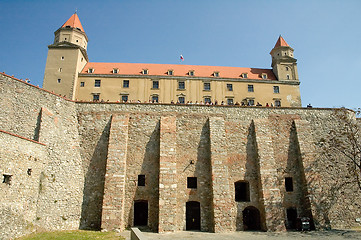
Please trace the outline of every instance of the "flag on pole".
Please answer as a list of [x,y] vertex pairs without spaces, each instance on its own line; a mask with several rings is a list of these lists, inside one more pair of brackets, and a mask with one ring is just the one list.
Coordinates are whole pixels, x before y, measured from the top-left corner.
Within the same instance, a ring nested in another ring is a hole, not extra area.
[[184,61],[184,58],[181,54],[180,57],[180,61]]

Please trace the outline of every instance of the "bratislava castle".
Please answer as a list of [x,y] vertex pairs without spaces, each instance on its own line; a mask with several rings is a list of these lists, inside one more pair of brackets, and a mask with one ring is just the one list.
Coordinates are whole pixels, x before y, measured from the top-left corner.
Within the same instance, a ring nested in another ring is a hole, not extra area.
[[252,106],[258,104],[263,106],[286,107],[301,107],[301,103],[296,60],[293,55],[294,51],[281,36],[280,36],[271,52],[272,60],[271,69],[236,67],[171,64],[123,63],[112,63],[90,62],[87,53],[88,38],[76,13],[75,12],[55,33],[54,43],[48,46],[49,48],[43,85],[45,89],[64,96],[70,99],[80,101],[134,102],[144,102],[209,104],[239,105]]

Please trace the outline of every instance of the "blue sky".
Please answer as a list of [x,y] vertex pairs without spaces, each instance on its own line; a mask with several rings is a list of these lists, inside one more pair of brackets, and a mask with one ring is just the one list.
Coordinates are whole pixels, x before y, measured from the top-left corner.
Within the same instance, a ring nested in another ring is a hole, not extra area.
[[340,107],[355,108],[361,106],[361,0],[327,0],[322,1],[262,0],[255,1],[231,0],[170,0],[86,1],[36,1],[0,0],[1,51],[0,64],[0,71],[19,78],[29,78],[33,84],[41,86],[43,78],[47,54],[47,45],[52,44],[55,32],[76,10],[89,39],[88,55],[91,62],[125,62],[178,64],[180,53],[186,58],[183,64],[264,68],[270,68],[271,60],[269,53],[281,33],[289,45],[295,49],[294,55],[298,60],[298,66],[302,103],[305,107],[309,102],[315,107]]

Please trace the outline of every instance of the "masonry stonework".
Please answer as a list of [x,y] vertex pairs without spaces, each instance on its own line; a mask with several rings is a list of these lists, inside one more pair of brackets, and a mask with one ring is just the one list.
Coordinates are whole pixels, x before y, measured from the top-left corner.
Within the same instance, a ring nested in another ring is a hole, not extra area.
[[[294,211],[298,217],[309,216],[317,229],[328,228],[347,228],[358,226],[356,219],[361,217],[359,190],[354,182],[345,182],[349,177],[345,164],[333,165],[320,156],[320,148],[317,142],[327,134],[334,124],[334,109],[286,108],[160,104],[140,104],[77,102],[69,100],[1,73],[0,78],[0,101],[4,104],[0,111],[0,177],[2,177],[0,203],[0,238],[7,239],[23,235],[38,229],[52,230],[67,229],[121,230],[139,224],[157,232],[179,231],[193,229],[212,232],[239,231],[256,229],[267,231],[285,231],[290,224],[289,211]],[[292,178],[292,191],[286,191],[284,178]],[[187,178],[196,179],[196,186],[188,187]],[[144,187],[140,182],[140,176],[145,176]],[[244,195],[237,199],[240,189]],[[250,225],[250,219],[259,223]],[[243,187],[237,189],[238,183]]]

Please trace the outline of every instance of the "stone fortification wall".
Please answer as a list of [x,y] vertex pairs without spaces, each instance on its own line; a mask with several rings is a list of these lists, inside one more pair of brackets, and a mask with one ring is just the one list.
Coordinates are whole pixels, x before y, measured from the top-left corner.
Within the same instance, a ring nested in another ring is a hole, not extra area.
[[[0,149],[0,172],[1,180],[0,189],[1,193],[0,198],[0,212],[2,217],[0,219],[0,239],[6,239],[12,237],[16,237],[25,233],[31,232],[34,228],[37,217],[37,209],[38,199],[42,186],[39,182],[43,175],[43,170],[49,160],[45,145],[15,136],[4,132],[0,132],[0,143],[2,147]],[[5,181],[10,181],[4,183],[4,178],[8,175],[10,179],[5,179]]]
[[[284,230],[287,223],[286,216],[286,209],[293,206],[297,209],[299,216],[313,216],[316,227],[322,228],[335,227],[350,227],[356,225],[355,219],[361,215],[358,209],[360,202],[355,200],[359,194],[356,188],[349,186],[342,188],[330,188],[340,183],[348,174],[343,165],[334,166],[330,170],[327,160],[318,155],[317,141],[327,136],[328,131],[333,125],[333,109],[258,108],[218,106],[139,104],[95,103],[77,103],[78,116],[91,116],[91,119],[109,119],[113,115],[129,117],[126,158],[126,197],[123,221],[124,227],[133,225],[133,216],[132,201],[141,200],[148,200],[151,208],[157,209],[152,213],[149,209],[149,224],[153,230],[166,231],[186,230],[185,205],[187,201],[197,201],[201,203],[201,230],[206,231],[222,231],[216,229],[218,223],[223,231],[244,230],[242,211],[251,206],[258,208],[261,214],[262,230]],[[234,202],[234,182],[245,179],[250,185],[250,202]],[[136,185],[137,176],[144,173],[152,179],[149,186],[155,187],[153,192],[149,192]],[[198,189],[189,189],[186,186],[187,177],[198,177]],[[285,192],[285,177],[293,177],[294,192]],[[92,142],[90,137],[81,150],[93,154],[93,149],[86,147]],[[162,144],[162,123],[168,137]],[[87,136],[95,129],[90,126],[90,132],[83,131],[81,137]],[[167,196],[159,200],[159,215],[157,205],[157,190],[160,196]],[[152,169],[157,165],[160,160],[160,173]],[[84,121],[79,128],[92,125]],[[171,150],[175,152],[175,160],[173,155],[169,155]],[[211,164],[213,157],[218,165]],[[150,152],[154,153],[152,157],[146,157]],[[215,206],[221,215],[216,215]],[[218,193],[219,200],[213,200]],[[216,132],[212,135],[212,125]]]
[[[319,154],[321,150],[318,144],[335,124],[334,109],[268,108],[225,106],[102,103],[72,102],[11,77],[1,76],[0,81],[0,99],[6,106],[0,109],[0,131],[0,140],[4,147],[0,152],[0,170],[3,175],[12,175],[11,185],[2,182],[1,189],[7,193],[0,198],[0,211],[8,217],[2,219],[1,232],[5,238],[30,231],[34,227],[49,229],[122,229],[134,225],[135,205],[147,209],[147,224],[152,230],[161,232],[187,230],[187,202],[194,207],[200,206],[200,230],[205,231],[224,231],[247,230],[244,215],[259,211],[260,229],[272,231],[283,231],[289,223],[286,214],[288,208],[296,208],[299,216],[312,216],[316,228],[349,227],[357,225],[355,218],[361,218],[359,192],[355,183],[344,179],[350,179],[346,164],[342,163],[335,165]],[[235,201],[235,185],[238,181],[249,184],[249,201]],[[285,177],[292,177],[294,189],[290,193],[285,190]],[[188,177],[197,177],[197,188],[187,188]],[[138,175],[145,175],[145,186],[139,186]],[[25,173],[30,167],[33,172],[31,176]]]
[[[40,145],[29,141],[19,140],[15,137],[8,139],[2,139],[2,146],[10,146],[2,150],[0,170],[6,172],[10,167],[13,181],[11,185],[7,186],[3,183],[2,187],[7,188],[12,194],[0,196],[2,205],[8,202],[17,203],[13,205],[18,207],[16,212],[9,211],[6,205],[0,211],[7,211],[7,220],[24,218],[28,225],[32,225],[46,229],[78,229],[81,210],[84,177],[79,149],[77,118],[74,103],[19,80],[2,75],[0,75],[0,100],[3,104],[0,110],[0,129],[44,144],[38,147],[33,147]],[[32,165],[33,176],[24,176],[24,169],[30,167],[27,165]],[[31,198],[31,201],[25,201],[24,198]],[[17,158],[18,153],[25,156]],[[21,234],[22,230],[18,229],[17,233]],[[18,190],[22,194],[14,194]],[[24,211],[28,208],[32,210],[28,212]],[[32,160],[22,161],[31,157]],[[31,190],[26,187],[29,183]],[[6,226],[1,223],[1,228]],[[35,162],[35,158],[40,160]]]

